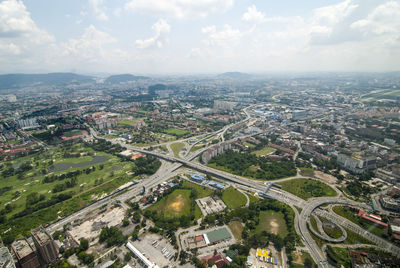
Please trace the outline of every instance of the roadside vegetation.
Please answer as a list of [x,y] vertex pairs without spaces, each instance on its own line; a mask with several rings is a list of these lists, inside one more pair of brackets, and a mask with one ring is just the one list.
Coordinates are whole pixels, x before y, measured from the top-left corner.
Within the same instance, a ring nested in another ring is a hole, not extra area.
[[256,179],[271,180],[288,177],[296,175],[296,169],[293,161],[286,160],[278,161],[267,161],[262,157],[258,157],[255,155],[248,153],[241,153],[230,150],[222,154],[211,159],[208,166],[229,172],[233,174]]
[[338,195],[334,189],[322,182],[310,179],[294,179],[286,181],[278,183],[282,186],[282,189],[299,197],[306,200],[312,197],[334,196]]

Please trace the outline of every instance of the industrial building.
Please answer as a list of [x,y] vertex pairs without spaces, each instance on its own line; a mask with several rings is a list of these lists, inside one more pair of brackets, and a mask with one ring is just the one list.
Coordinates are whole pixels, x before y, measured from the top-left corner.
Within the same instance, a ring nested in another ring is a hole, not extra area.
[[46,265],[55,262],[58,258],[58,252],[56,248],[55,244],[52,238],[46,231],[42,226],[41,226],[33,230],[32,230],[31,234],[41,262]]
[[40,267],[39,258],[38,258],[36,250],[33,248],[31,246],[25,238],[21,239],[18,239],[12,243],[11,247],[21,268],[35,268]]
[[140,261],[144,264],[145,267],[152,268],[159,268],[159,266],[154,263],[153,263],[148,259],[135,247],[129,242],[126,245],[131,252],[137,257],[138,257]]

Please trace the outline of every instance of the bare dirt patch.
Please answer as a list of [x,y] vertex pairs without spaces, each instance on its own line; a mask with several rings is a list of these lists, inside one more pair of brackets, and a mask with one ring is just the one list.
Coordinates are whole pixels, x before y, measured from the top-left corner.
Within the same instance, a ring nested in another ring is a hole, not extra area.
[[337,178],[329,174],[324,173],[320,171],[314,171],[314,177],[319,179],[329,184],[335,184],[337,182]]
[[270,222],[270,232],[276,235],[278,234],[279,229],[279,225],[276,219],[272,219]]
[[175,198],[174,202],[171,203],[168,207],[168,209],[170,209],[176,212],[178,212],[182,211],[182,210],[184,206],[184,199],[182,195],[180,194]]

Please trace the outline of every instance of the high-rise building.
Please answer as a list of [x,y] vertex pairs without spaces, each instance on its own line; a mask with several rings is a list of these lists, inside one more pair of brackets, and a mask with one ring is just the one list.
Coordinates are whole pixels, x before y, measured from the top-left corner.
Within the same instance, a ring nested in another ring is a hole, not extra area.
[[12,243],[11,247],[14,253],[21,268],[36,268],[40,267],[40,265],[36,250],[33,248],[31,246],[26,239],[18,239]]
[[31,231],[31,233],[34,243],[39,255],[42,262],[46,265],[52,263],[56,261],[58,257],[58,251],[57,251],[55,243],[51,236],[50,236],[42,226],[41,226]]
[[0,243],[0,267],[7,268],[15,268],[15,265],[12,257],[7,247],[4,247],[3,244]]

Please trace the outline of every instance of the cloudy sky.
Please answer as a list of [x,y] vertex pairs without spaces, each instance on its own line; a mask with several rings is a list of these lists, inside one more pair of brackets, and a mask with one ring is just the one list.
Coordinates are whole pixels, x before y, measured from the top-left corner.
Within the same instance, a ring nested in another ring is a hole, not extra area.
[[156,74],[187,73],[207,73],[231,71],[256,72],[283,71],[387,71],[400,70],[400,0],[181,0],[22,0],[2,0],[0,4],[0,73],[71,71],[83,73],[113,73]]

